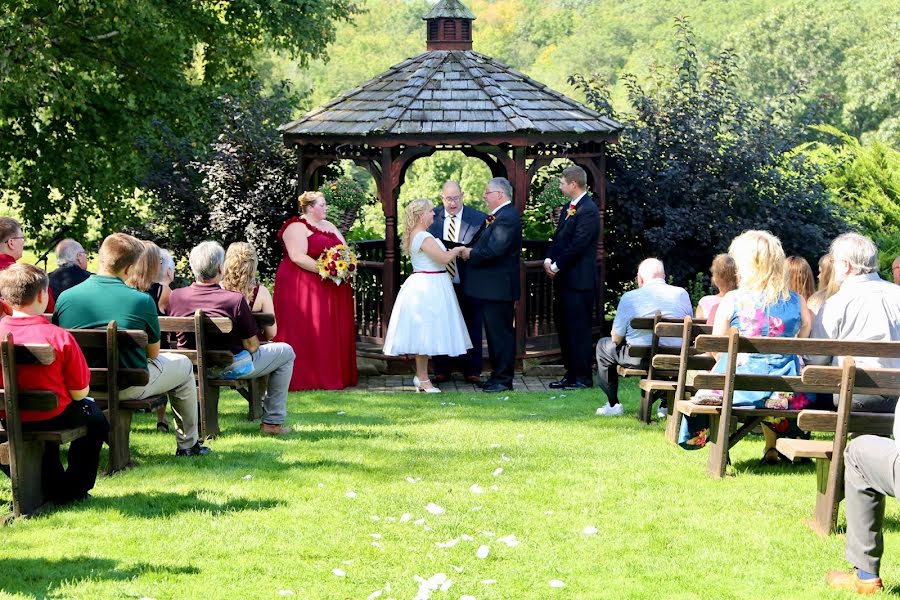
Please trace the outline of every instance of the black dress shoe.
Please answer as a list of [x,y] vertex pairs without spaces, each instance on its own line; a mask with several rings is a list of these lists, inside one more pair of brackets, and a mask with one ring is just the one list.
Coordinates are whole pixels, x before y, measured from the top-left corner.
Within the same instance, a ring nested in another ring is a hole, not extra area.
[[195,445],[189,448],[181,449],[176,450],[176,456],[200,456],[208,454],[211,450],[208,447],[201,445],[198,441]]
[[570,384],[569,380],[565,378],[561,378],[560,380],[551,382],[547,385],[551,389],[563,389]]
[[576,382],[570,383],[565,385],[564,390],[572,390],[587,389],[593,386],[584,382]]
[[491,384],[485,384],[482,388],[483,392],[493,393],[507,391],[512,391],[513,387],[497,383]]

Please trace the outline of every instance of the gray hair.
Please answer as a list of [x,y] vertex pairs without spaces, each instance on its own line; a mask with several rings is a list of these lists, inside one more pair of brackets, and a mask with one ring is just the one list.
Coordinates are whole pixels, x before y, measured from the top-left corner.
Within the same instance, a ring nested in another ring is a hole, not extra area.
[[665,271],[663,262],[656,258],[648,258],[641,262],[638,268],[638,275],[645,280],[661,278],[665,279]]
[[488,181],[487,186],[503,193],[508,200],[512,201],[513,197],[513,189],[508,179],[504,177],[496,177]]
[[74,239],[67,238],[59,242],[55,250],[58,265],[62,266],[76,263],[78,255],[84,252],[82,245]]
[[212,280],[217,276],[224,263],[225,255],[225,251],[220,243],[213,241],[204,241],[192,249],[189,259],[190,268],[196,280],[203,282]]
[[835,238],[830,247],[830,252],[834,261],[843,260],[848,262],[853,274],[868,274],[878,270],[878,251],[876,246],[870,238],[856,233],[846,233]]
[[164,249],[160,249],[161,264],[160,269],[160,279],[164,278],[166,272],[171,269],[174,274],[175,268],[174,261],[169,251]]

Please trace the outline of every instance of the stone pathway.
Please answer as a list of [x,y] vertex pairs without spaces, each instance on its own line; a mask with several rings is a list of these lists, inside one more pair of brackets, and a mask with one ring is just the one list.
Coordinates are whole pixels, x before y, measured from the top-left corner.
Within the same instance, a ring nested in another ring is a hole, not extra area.
[[[415,392],[411,375],[388,375],[370,376],[360,375],[358,385],[348,390],[366,391],[384,393],[399,392]],[[517,375],[513,383],[514,391],[550,391],[547,385],[551,382],[559,379],[559,375],[553,376],[527,376]],[[460,377],[438,385],[444,392],[481,392],[472,384],[467,383]]]

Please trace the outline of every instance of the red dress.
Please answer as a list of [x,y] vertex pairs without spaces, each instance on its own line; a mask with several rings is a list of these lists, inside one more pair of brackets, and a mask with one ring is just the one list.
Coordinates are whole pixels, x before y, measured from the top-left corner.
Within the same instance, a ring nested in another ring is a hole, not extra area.
[[314,273],[301,268],[291,261],[283,240],[284,231],[293,223],[303,222],[312,233],[307,239],[308,245],[307,254],[316,260],[324,250],[341,243],[337,235],[319,230],[301,217],[293,217],[284,222],[278,233],[285,255],[277,269],[274,288],[274,307],[278,329],[275,341],[285,342],[291,345],[296,355],[289,390],[338,389],[356,385],[358,378],[356,362],[354,304],[352,289],[347,283],[338,286]]

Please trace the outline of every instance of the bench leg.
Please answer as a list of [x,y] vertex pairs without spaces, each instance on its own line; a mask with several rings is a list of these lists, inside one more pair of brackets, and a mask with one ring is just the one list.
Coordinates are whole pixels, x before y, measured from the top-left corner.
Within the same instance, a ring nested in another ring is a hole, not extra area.
[[218,408],[220,392],[220,387],[209,385],[206,389],[204,409],[201,421],[201,432],[200,434],[202,439],[211,439],[216,437],[220,432],[218,417]]
[[715,479],[720,479],[725,476],[728,459],[730,424],[721,422],[720,415],[710,415],[710,424],[707,445],[709,451],[707,469],[709,475]]
[[666,428],[665,435],[668,442],[677,446],[683,415],[675,409],[675,401],[674,396],[671,396],[668,401],[668,415],[666,423]]
[[13,496],[13,516],[18,517],[35,513],[44,503],[44,499],[42,487],[42,466],[44,447],[44,443],[35,441],[24,441],[16,453],[15,466],[10,464]]
[[817,490],[814,517],[810,525],[816,533],[825,536],[835,533],[837,524],[838,511],[840,502],[843,498],[843,472],[837,473],[832,473],[832,461],[828,459],[816,459]]
[[[106,473],[108,475],[121,471],[132,465],[130,451],[130,432],[133,412],[129,410],[124,410],[120,408],[117,412],[117,418],[110,422],[109,445],[109,460]],[[109,411],[104,411],[108,419],[109,417]]]
[[253,421],[261,419],[263,412],[262,401],[267,389],[268,379],[268,375],[262,377],[246,380],[247,386],[243,388],[237,388],[238,392],[248,401],[248,420]]
[[652,392],[651,390],[645,390],[641,396],[640,401],[639,415],[638,417],[640,421],[646,424],[651,424],[650,410],[653,401]]

